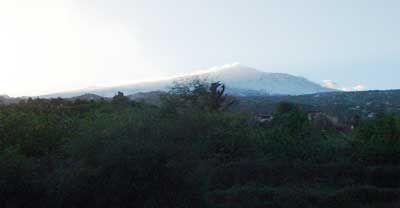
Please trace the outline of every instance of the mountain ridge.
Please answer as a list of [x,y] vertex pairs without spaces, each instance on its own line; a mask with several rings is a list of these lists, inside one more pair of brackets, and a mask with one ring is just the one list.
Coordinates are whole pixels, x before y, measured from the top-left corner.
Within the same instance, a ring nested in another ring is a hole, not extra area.
[[40,96],[44,98],[51,98],[58,97],[67,98],[74,97],[89,93],[98,95],[104,97],[112,97],[119,91],[129,95],[138,93],[142,93],[154,91],[165,91],[177,81],[198,79],[210,81],[220,81],[227,85],[227,93],[239,96],[252,96],[256,94],[263,95],[297,95],[336,91],[336,90],[324,87],[308,80],[305,78],[283,73],[264,72],[253,68],[238,64],[232,64],[219,67],[215,67],[208,70],[202,71],[196,73],[172,77],[164,79],[149,81],[110,87],[104,87],[93,89],[87,89],[63,92]]

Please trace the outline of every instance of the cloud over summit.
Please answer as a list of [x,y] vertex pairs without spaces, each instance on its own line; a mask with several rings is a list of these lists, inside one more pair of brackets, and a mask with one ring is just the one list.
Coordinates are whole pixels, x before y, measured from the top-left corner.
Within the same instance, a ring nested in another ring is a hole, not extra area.
[[366,90],[366,87],[364,85],[360,84],[355,86],[349,87],[343,87],[341,86],[336,82],[332,80],[322,80],[322,86],[333,89],[335,89],[343,91],[362,91]]

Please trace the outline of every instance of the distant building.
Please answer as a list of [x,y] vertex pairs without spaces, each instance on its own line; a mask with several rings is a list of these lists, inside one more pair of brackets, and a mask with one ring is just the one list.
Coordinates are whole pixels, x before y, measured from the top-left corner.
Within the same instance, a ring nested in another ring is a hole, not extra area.
[[331,116],[321,111],[317,110],[309,110],[311,111],[306,111],[309,121],[316,123],[320,123],[320,124],[324,123],[328,123],[328,122],[335,126],[339,125],[339,118],[335,116]]
[[370,119],[374,118],[376,115],[374,112],[370,112],[372,113],[369,113],[367,117]]
[[267,123],[272,122],[272,121],[274,118],[274,116],[273,115],[265,114],[257,114],[255,117],[255,119],[259,122],[263,123]]

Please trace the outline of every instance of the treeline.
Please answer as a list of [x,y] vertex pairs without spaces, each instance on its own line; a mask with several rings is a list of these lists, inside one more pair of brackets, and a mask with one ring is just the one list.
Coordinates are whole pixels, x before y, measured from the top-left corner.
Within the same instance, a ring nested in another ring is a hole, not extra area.
[[269,114],[275,112],[276,106],[281,102],[289,102],[299,104],[303,110],[319,110],[329,115],[337,117],[343,124],[347,124],[352,121],[355,117],[359,117],[363,119],[367,119],[373,117],[377,114],[382,113],[388,114],[392,113],[400,115],[400,90],[387,90],[383,91],[373,91],[351,92],[335,92],[293,96],[268,96],[240,97],[241,102],[233,106],[231,111],[252,112],[263,114]]
[[380,115],[370,121],[359,121],[351,133],[341,132],[327,125],[318,125],[293,103],[281,103],[271,122],[267,124],[259,122],[251,116],[229,113],[225,111],[236,99],[224,94],[225,86],[220,83],[195,82],[178,84],[163,98],[160,107],[131,101],[120,92],[110,101],[68,101],[60,99],[45,100],[37,99],[0,107],[0,199],[3,207],[169,207],[364,207],[395,207],[400,205],[400,118],[394,115]]

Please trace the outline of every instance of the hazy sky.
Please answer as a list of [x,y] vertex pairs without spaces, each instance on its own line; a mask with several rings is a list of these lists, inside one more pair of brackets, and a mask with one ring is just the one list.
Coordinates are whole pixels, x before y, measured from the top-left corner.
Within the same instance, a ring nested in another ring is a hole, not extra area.
[[0,0],[0,93],[12,95],[35,95],[58,91],[97,86],[106,86],[191,72],[209,67],[238,62],[267,72],[284,72],[303,76],[313,81],[341,88],[377,89],[400,88],[400,0],[394,0],[135,0]]

